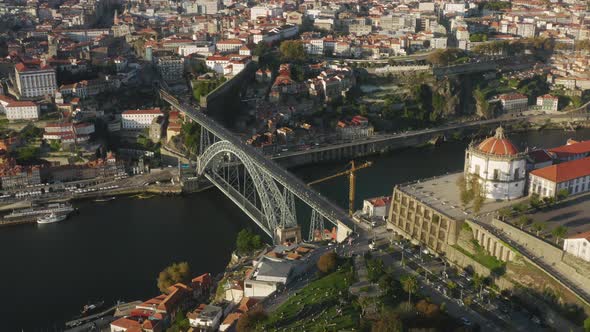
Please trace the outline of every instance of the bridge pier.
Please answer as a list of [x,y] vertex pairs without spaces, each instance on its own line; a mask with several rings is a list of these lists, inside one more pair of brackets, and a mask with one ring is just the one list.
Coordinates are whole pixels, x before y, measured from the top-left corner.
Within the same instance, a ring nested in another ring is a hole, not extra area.
[[286,242],[295,243],[300,243],[302,240],[301,231],[301,227],[298,225],[293,227],[277,227],[275,237],[275,243],[281,244]]

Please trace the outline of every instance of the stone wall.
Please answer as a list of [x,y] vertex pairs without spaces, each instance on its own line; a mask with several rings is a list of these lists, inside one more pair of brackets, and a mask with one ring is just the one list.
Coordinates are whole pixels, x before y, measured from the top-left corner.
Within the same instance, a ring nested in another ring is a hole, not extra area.
[[411,73],[422,71],[432,71],[432,67],[429,65],[404,65],[392,66],[388,65],[384,67],[372,68],[368,68],[366,72],[371,73],[378,75],[394,74]]
[[[462,269],[469,267],[473,270],[473,272],[479,275],[486,277],[490,276],[492,274],[490,269],[481,264],[452,246],[448,246],[446,250],[446,259]],[[493,279],[494,283],[502,290],[507,289],[511,289],[515,286],[512,282],[503,277]]]
[[219,86],[214,90],[210,92],[207,96],[201,97],[200,104],[201,108],[211,108],[215,106],[219,101],[223,101],[227,97],[231,96],[234,99],[236,95],[234,93],[236,89],[240,89],[242,83],[246,81],[251,78],[257,67],[257,65],[255,62],[251,61],[243,70]]
[[466,220],[467,224],[469,225],[472,230],[473,238],[491,255],[502,261],[506,262],[511,261],[514,257],[515,253],[504,243],[493,234],[488,231],[484,228],[473,222]]
[[511,238],[515,242],[521,245],[545,260],[546,261],[552,264],[558,263],[562,260],[563,250],[560,249],[551,244],[524,231],[508,223],[494,218],[492,222],[493,226],[501,230]]

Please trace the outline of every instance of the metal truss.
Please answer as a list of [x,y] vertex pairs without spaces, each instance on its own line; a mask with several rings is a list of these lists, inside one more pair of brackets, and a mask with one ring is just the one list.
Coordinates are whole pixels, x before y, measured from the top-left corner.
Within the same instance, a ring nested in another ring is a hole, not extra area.
[[323,235],[325,227],[324,224],[324,217],[315,210],[312,210],[310,226],[309,233],[309,237],[308,239],[310,242],[315,241],[316,237],[316,233],[317,231],[320,237],[320,240],[323,240]]
[[[256,166],[245,152],[228,141],[218,141],[206,146],[198,161],[198,174],[206,176],[228,195],[243,210],[270,236],[274,238],[275,231],[279,226],[288,227],[297,225],[294,213],[290,208],[285,197],[271,176],[261,168]],[[206,133],[201,137],[210,135]]]

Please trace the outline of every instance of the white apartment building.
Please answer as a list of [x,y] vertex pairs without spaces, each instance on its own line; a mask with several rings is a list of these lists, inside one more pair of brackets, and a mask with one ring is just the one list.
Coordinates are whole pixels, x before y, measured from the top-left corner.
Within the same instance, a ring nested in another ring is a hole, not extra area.
[[127,110],[122,113],[122,129],[135,130],[149,128],[153,120],[158,117],[164,115],[159,108],[154,109],[140,110]]
[[536,103],[542,110],[557,111],[558,109],[558,102],[559,98],[557,96],[553,96],[549,94],[548,94],[541,96],[537,97]]
[[571,254],[588,262],[590,262],[590,231],[572,236],[564,240],[564,245],[563,250]]
[[520,111],[526,111],[528,108],[528,96],[518,93],[510,93],[508,94],[504,94],[499,96],[502,106],[503,110],[507,112]]
[[178,54],[183,57],[187,56],[191,54],[196,54],[204,56],[209,56],[215,53],[215,46],[212,44],[186,44],[178,47]]
[[555,197],[559,191],[565,189],[571,195],[583,193],[590,190],[590,156],[586,158],[565,162],[534,170],[530,172],[529,179],[529,195],[536,193],[541,197]]
[[244,44],[245,43],[241,40],[237,39],[228,39],[224,40],[221,40],[216,43],[216,47],[219,52],[237,53],[239,50]]
[[518,23],[517,26],[517,34],[522,37],[526,38],[530,38],[535,37],[536,33],[536,27],[534,23]]
[[431,48],[436,49],[446,49],[447,47],[447,41],[448,41],[446,37],[437,37],[431,39]]
[[272,18],[277,17],[281,17],[283,12],[282,8],[278,6],[264,5],[260,6],[255,6],[250,9],[250,20],[252,21],[256,21],[258,17],[263,17],[265,18],[270,17]]
[[20,63],[15,66],[15,82],[20,96],[24,98],[30,98],[41,97],[47,95],[51,95],[53,96],[57,88],[56,75],[55,69],[47,66],[28,66],[23,63]]
[[6,116],[9,121],[22,120],[38,120],[40,113],[40,109],[39,105],[33,102],[29,101],[15,101],[8,104],[4,107],[6,114]]
[[187,314],[187,318],[189,319],[189,323],[192,327],[196,328],[200,331],[216,331],[220,324],[223,313],[223,309],[221,307],[212,305],[202,305],[193,311]]

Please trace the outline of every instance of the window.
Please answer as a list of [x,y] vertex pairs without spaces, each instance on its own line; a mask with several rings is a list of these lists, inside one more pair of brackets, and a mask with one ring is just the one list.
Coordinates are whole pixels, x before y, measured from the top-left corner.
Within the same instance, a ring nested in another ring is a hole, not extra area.
[[495,180],[499,180],[499,171],[498,169],[494,169],[493,178]]
[[477,174],[479,177],[480,173],[480,165],[475,165],[474,171],[476,175]]
[[520,173],[520,169],[518,168],[516,168],[514,172],[514,179],[517,180],[519,179]]

